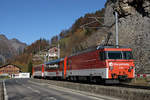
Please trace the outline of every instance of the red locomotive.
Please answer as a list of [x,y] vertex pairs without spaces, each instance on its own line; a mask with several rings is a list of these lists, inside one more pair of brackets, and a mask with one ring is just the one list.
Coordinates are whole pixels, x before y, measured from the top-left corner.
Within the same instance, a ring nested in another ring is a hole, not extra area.
[[100,82],[101,81],[105,81],[106,83],[110,83],[114,82],[130,80],[134,78],[135,68],[133,59],[132,55],[132,51],[130,48],[124,47],[115,48],[114,46],[97,46],[99,47],[89,49],[81,52],[77,54],[75,54],[71,56],[49,62],[42,65],[45,68],[40,68],[34,67],[33,70],[33,76],[36,77],[38,76],[39,78],[39,74],[36,72],[39,72],[39,69],[41,69],[41,77],[52,78],[62,79],[73,80],[81,80],[96,81]]

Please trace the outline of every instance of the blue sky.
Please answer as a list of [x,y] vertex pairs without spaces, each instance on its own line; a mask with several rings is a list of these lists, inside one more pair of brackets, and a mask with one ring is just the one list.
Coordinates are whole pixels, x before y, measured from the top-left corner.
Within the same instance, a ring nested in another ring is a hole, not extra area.
[[104,7],[106,0],[0,0],[0,34],[2,34],[6,35],[9,39],[14,38],[16,38],[23,42],[30,44],[38,39],[43,38],[49,39],[53,36],[60,33],[62,30],[67,29],[72,26],[72,24],[80,17],[85,15],[83,14],[94,12],[97,10],[99,10]]

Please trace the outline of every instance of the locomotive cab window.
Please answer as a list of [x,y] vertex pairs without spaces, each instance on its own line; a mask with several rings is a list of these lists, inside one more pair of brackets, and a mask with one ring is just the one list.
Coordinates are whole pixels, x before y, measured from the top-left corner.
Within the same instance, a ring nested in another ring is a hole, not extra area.
[[100,60],[105,60],[106,59],[106,55],[105,52],[100,52],[99,54]]
[[108,51],[107,54],[107,58],[110,59],[122,59],[123,57],[122,56],[122,52],[120,51]]
[[107,59],[125,59],[130,60],[128,59],[133,59],[133,57],[131,51],[108,51],[106,52],[107,56]]

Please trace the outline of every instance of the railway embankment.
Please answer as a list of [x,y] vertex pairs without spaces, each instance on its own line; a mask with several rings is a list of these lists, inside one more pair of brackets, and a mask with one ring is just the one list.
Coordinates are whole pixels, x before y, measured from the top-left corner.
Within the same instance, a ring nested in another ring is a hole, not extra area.
[[3,100],[3,83],[4,82],[0,81],[0,100]]
[[31,80],[39,83],[47,83],[49,84],[58,86],[67,88],[76,90],[88,92],[92,93],[97,94],[108,96],[116,97],[120,98],[124,100],[150,100],[150,89],[143,89],[129,88],[116,86],[110,85],[112,86],[106,85],[108,86],[104,85],[90,84],[77,83],[64,81],[47,80],[38,79],[35,79]]

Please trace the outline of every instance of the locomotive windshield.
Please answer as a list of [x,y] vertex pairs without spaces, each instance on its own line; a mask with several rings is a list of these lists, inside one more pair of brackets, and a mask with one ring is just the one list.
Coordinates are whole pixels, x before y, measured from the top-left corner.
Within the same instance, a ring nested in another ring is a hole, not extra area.
[[107,51],[103,52],[100,52],[100,58],[101,60],[110,59],[125,59],[130,60],[128,59],[133,59],[131,51]]
[[122,53],[123,52],[117,51],[107,51],[107,56],[108,54],[107,58],[110,59],[122,59],[123,58]]
[[131,51],[123,51],[124,59],[133,59],[133,57]]

